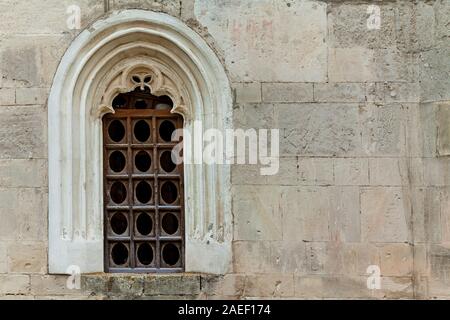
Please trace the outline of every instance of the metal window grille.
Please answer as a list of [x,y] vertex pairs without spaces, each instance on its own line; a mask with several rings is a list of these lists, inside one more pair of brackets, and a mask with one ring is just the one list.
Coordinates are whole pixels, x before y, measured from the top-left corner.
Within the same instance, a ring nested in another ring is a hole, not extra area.
[[112,103],[116,113],[105,115],[103,119],[104,159],[104,188],[105,266],[106,272],[180,272],[184,270],[184,210],[183,165],[174,165],[171,156],[172,148],[179,142],[171,142],[171,136],[174,130],[183,126],[182,116],[170,113],[172,101],[167,96],[159,97],[153,96],[148,89],[142,92],[139,88],[132,92],[118,95]]

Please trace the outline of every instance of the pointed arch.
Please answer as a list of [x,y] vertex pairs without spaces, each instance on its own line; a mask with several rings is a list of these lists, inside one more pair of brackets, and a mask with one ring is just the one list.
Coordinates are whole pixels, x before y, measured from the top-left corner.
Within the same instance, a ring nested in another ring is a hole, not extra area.
[[[152,79],[149,85],[156,95],[169,95],[175,103],[172,112],[181,113],[185,120],[185,129],[192,133],[194,121],[201,121],[204,129],[213,128],[224,130],[231,127],[232,98],[229,83],[224,68],[213,51],[200,36],[179,20],[166,14],[139,10],[127,10],[112,13],[82,32],[73,42],[64,55],[55,75],[48,102],[49,210],[49,273],[65,273],[70,265],[78,265],[83,273],[103,272],[102,138],[101,121],[102,115],[111,111],[111,100],[117,92],[125,92],[143,84],[130,82],[130,74],[149,75]],[[231,267],[232,219],[230,193],[230,168],[226,165],[185,165],[186,233],[186,272],[226,273]],[[184,152],[193,152],[195,140],[184,142]]]

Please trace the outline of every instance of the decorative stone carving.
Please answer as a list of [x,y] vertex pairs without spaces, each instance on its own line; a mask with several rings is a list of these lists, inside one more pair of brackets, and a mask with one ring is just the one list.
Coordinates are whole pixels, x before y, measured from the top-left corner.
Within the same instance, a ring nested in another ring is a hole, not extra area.
[[[183,115],[185,130],[192,134],[194,121],[201,121],[203,129],[213,128],[224,130],[231,127],[232,98],[228,79],[222,65],[211,49],[201,37],[177,19],[162,13],[137,10],[126,10],[112,13],[79,34],[64,55],[54,78],[48,102],[49,190],[49,273],[66,273],[69,265],[78,265],[83,273],[103,272],[103,240],[102,115],[113,111],[112,101],[117,94],[138,88],[149,87],[154,95],[168,95],[175,102],[172,111]],[[225,165],[185,165],[185,268],[187,272],[225,273],[230,271],[232,258],[232,223],[230,185],[230,167]],[[194,142],[184,139],[184,152],[194,152]]]

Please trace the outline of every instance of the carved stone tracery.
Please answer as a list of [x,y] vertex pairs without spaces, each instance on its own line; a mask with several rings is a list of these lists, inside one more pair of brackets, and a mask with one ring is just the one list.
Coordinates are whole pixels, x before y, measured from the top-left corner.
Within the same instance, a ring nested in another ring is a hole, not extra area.
[[133,91],[137,88],[143,90],[146,88],[150,89],[151,93],[156,96],[166,95],[170,97],[173,103],[172,113],[176,113],[180,114],[184,117],[185,121],[190,120],[190,112],[186,105],[189,105],[189,98],[187,89],[183,87],[181,79],[171,70],[158,61],[149,57],[139,56],[125,61],[114,68],[106,75],[102,86],[97,90],[96,97],[100,96],[99,108],[94,108],[93,111],[97,117],[101,117],[105,114],[110,113],[114,113],[113,102],[114,98],[119,94]]

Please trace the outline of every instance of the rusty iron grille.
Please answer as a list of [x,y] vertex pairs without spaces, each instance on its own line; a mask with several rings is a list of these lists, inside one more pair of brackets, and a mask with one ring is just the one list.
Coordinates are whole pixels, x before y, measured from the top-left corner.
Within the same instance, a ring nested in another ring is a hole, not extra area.
[[148,91],[137,90],[133,92],[121,94],[114,99],[113,106],[116,110],[115,114],[106,114],[103,119],[104,158],[105,272],[180,272],[184,270],[184,212],[183,165],[175,165],[171,158],[172,148],[179,142],[172,142],[171,137],[174,130],[183,126],[182,116],[169,113],[173,102],[167,97],[155,97]]

